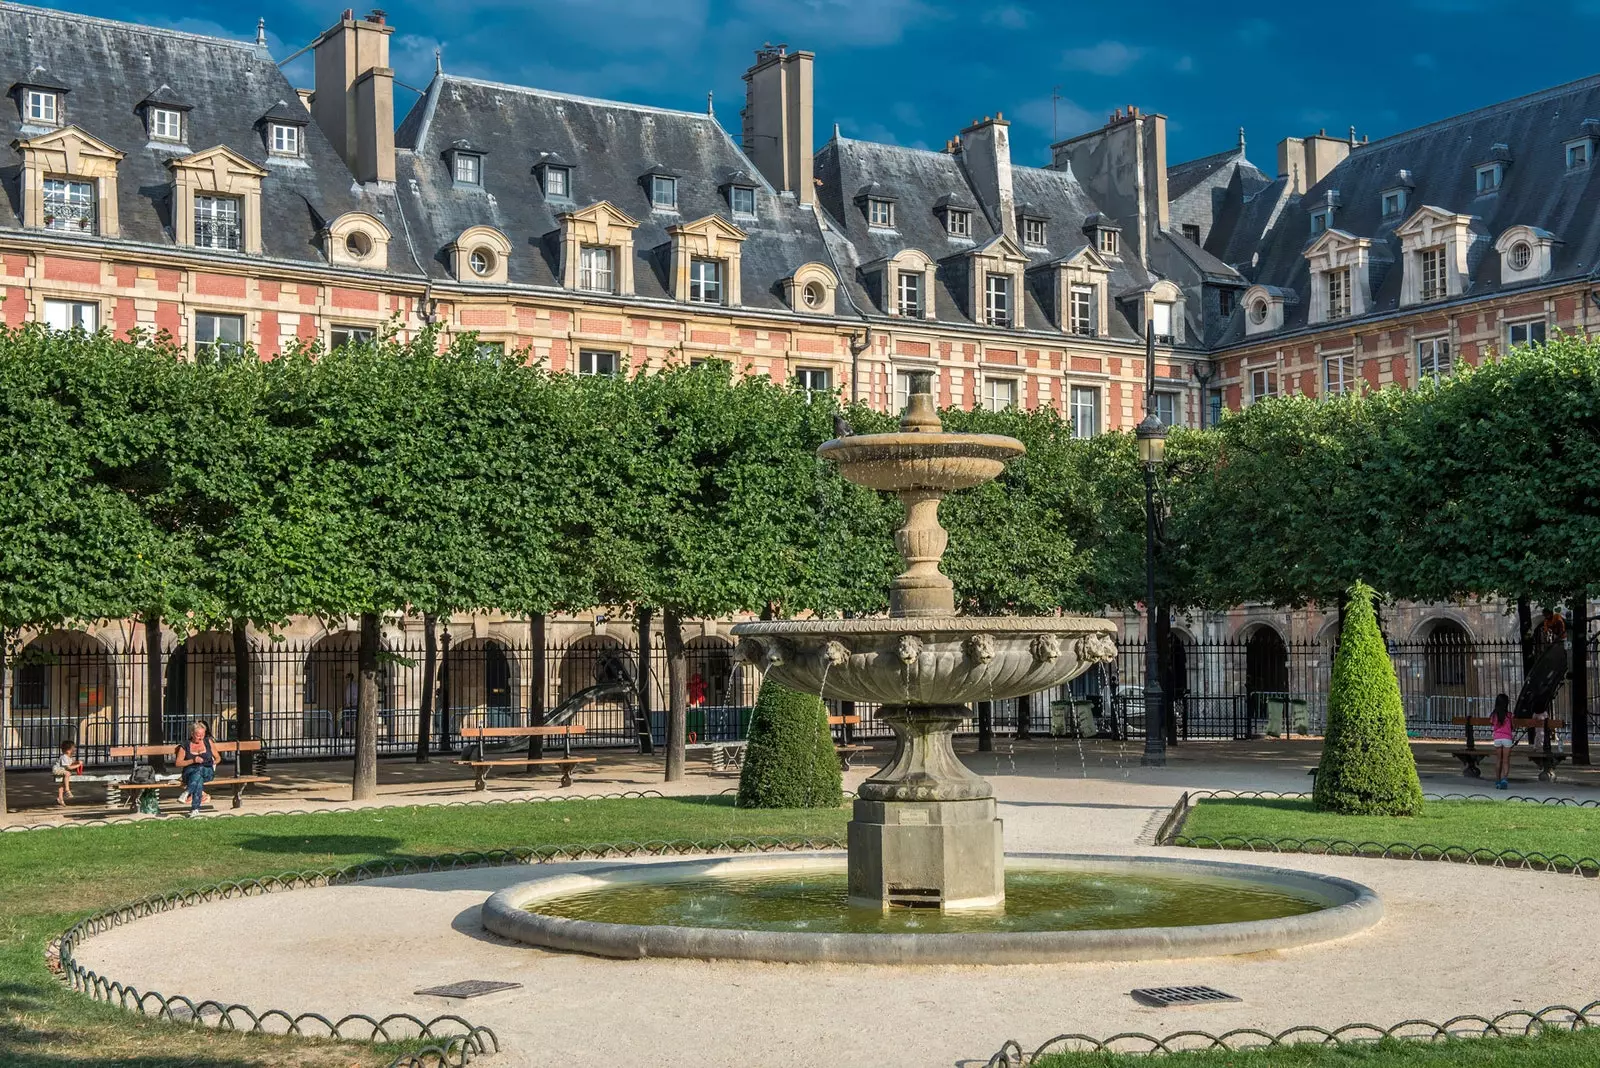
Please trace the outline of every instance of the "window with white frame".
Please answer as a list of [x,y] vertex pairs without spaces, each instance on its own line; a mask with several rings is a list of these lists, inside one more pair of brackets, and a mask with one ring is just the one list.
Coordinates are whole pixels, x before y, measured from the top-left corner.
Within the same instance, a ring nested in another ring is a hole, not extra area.
[[612,376],[617,375],[620,361],[618,353],[614,351],[594,350],[579,350],[577,373],[581,376]]
[[1096,312],[1098,303],[1095,287],[1088,285],[1073,285],[1070,289],[1069,330],[1073,335],[1092,337],[1097,336]]
[[1405,194],[1403,190],[1393,190],[1383,193],[1381,203],[1383,217],[1387,218],[1400,215],[1405,209]]
[[607,246],[583,246],[580,251],[580,258],[578,278],[578,287],[586,291],[611,293],[615,291],[614,249]]
[[1278,391],[1277,372],[1276,367],[1268,367],[1251,370],[1251,402],[1253,403],[1276,396]]
[[1542,318],[1507,324],[1507,349],[1521,345],[1542,345],[1546,340],[1546,322]]
[[897,273],[896,295],[897,315],[908,318],[922,318],[924,313],[923,292],[923,276],[921,272],[903,271]]
[[231,352],[243,346],[245,321],[242,315],[197,312],[194,321],[194,339],[196,350],[207,349],[216,352]]
[[808,404],[811,400],[814,393],[828,394],[832,392],[833,386],[831,369],[823,368],[801,367],[795,371],[795,385],[805,393]]
[[1119,237],[1117,230],[1102,229],[1099,235],[1099,248],[1101,252],[1111,255],[1118,255]]
[[1153,302],[1152,309],[1153,332],[1156,342],[1164,344],[1173,344],[1175,339],[1174,330],[1174,307],[1171,302]]
[[990,273],[985,275],[985,295],[984,322],[989,326],[1007,327],[1012,324],[1011,277],[1007,275]]
[[970,237],[972,230],[972,213],[966,210],[949,209],[946,213],[946,224],[948,235],[962,237]]
[[743,217],[756,217],[756,191],[753,187],[741,186],[732,186],[729,190],[730,207],[733,215]]
[[1023,240],[1026,245],[1041,247],[1046,246],[1046,221],[1042,219],[1024,217],[1022,221]]
[[58,124],[60,115],[59,96],[56,92],[38,89],[26,89],[25,94],[24,117],[27,123],[32,124],[53,126]]
[[895,224],[894,215],[894,202],[878,198],[868,198],[868,221],[870,226],[885,228],[893,228]]
[[80,329],[88,333],[93,333],[99,329],[99,304],[94,302],[65,300],[45,300],[43,307],[44,314],[43,321],[51,330],[65,332],[75,329]]
[[689,297],[690,302],[709,304],[721,304],[723,300],[723,262],[719,260],[692,258],[690,264]]
[[564,198],[570,196],[570,171],[567,167],[549,166],[544,169],[544,192],[547,197],[560,197]]
[[1421,249],[1417,254],[1419,274],[1419,292],[1421,300],[1431,300],[1444,297],[1446,288],[1445,263],[1445,251],[1443,247]]
[[1095,436],[1101,432],[1101,392],[1099,388],[1088,386],[1071,386],[1069,393],[1069,413],[1071,421],[1073,436],[1077,438],[1087,438]]
[[43,184],[43,218],[46,229],[83,233],[97,233],[97,217],[95,187],[93,182],[61,178],[46,178]]
[[346,325],[334,325],[330,328],[329,345],[331,349],[337,349],[349,345],[356,345],[369,343],[375,338],[375,332],[372,328]]
[[271,123],[269,145],[272,155],[291,157],[298,157],[301,153],[301,132],[298,126],[285,123]]
[[1339,319],[1351,315],[1351,270],[1347,267],[1327,271],[1325,275],[1326,280],[1327,314],[1329,319]]
[[1496,163],[1478,167],[1476,173],[1476,190],[1480,195],[1497,191],[1501,186],[1503,178],[1503,169],[1501,164]]
[[219,249],[238,250],[242,247],[241,234],[241,203],[239,198],[204,195],[195,195],[194,200],[194,243],[197,247]]
[[183,131],[183,116],[180,110],[168,108],[152,107],[149,112],[149,135],[152,140],[176,143],[180,143],[184,140]]
[[1532,247],[1527,241],[1519,241],[1512,245],[1508,258],[1513,270],[1520,271],[1525,270],[1532,261]]
[[1436,382],[1445,377],[1449,376],[1453,368],[1453,359],[1449,340],[1446,336],[1419,340],[1416,344],[1418,382],[1430,379]]
[[676,211],[678,206],[677,193],[677,179],[670,176],[654,175],[651,182],[651,197],[652,207],[657,210]]
[[985,405],[991,411],[1000,411],[1016,407],[1018,402],[1018,381],[1013,378],[1002,378],[986,377],[984,382],[985,390]]
[[1177,393],[1166,391],[1157,391],[1152,394],[1153,406],[1153,411],[1159,421],[1165,426],[1169,427],[1177,425],[1179,417],[1179,397]]
[[1355,357],[1353,351],[1339,354],[1327,355],[1323,357],[1324,381],[1324,394],[1328,396],[1342,395],[1353,390],[1356,386],[1355,369]]
[[454,158],[453,178],[457,184],[475,186],[482,184],[482,161],[481,156],[471,153],[457,153]]
[[1590,159],[1591,144],[1587,139],[1570,143],[1566,147],[1566,163],[1567,169],[1572,170],[1587,167]]

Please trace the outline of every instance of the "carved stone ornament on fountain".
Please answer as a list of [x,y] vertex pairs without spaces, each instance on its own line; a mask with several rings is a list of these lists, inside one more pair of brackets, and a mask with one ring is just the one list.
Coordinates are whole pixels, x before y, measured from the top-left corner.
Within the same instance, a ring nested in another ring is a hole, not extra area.
[[948,908],[994,906],[1004,900],[1002,830],[989,783],[963,766],[953,750],[952,737],[974,701],[992,701],[1046,691],[1117,655],[1110,621],[1086,617],[967,617],[955,615],[953,585],[939,568],[949,537],[938,521],[938,505],[947,492],[981,485],[1000,475],[1006,461],[1024,454],[1022,442],[1004,436],[944,433],[928,392],[913,392],[897,433],[845,437],[824,443],[817,455],[838,464],[843,477],[862,486],[895,493],[905,506],[905,518],[894,538],[905,568],[891,583],[888,618],[778,621],[738,624],[736,656],[784,686],[836,699],[880,703],[879,717],[896,733],[896,751],[889,763],[860,786],[849,830],[849,893],[858,905]]

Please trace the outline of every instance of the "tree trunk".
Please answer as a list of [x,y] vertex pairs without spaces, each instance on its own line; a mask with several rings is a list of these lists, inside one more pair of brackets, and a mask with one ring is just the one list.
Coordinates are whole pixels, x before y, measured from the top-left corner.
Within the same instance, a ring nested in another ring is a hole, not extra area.
[[374,612],[363,612],[360,617],[358,656],[358,695],[356,721],[356,737],[352,799],[359,801],[375,797],[377,784],[377,746],[379,699],[379,615]]
[[1168,744],[1176,745],[1178,741],[1178,728],[1176,712],[1177,690],[1174,677],[1172,618],[1171,606],[1158,605],[1156,623],[1158,669],[1162,692],[1162,723]]
[[668,608],[663,611],[664,637],[669,688],[667,725],[665,781],[670,782],[681,781],[685,775],[687,720],[687,664],[679,614],[676,610]]
[[437,617],[429,612],[423,614],[424,644],[424,659],[422,689],[419,705],[419,718],[415,759],[416,763],[425,763],[429,761],[432,724],[437,687],[438,653]]
[[652,625],[655,609],[648,606],[640,606],[637,610],[637,640],[639,655],[636,690],[637,712],[639,719],[639,745],[641,754],[650,755],[655,751],[651,726],[652,704],[651,686],[652,640]]
[[1588,600],[1586,591],[1572,598],[1571,607],[1573,618],[1569,633],[1571,644],[1571,718],[1572,762],[1576,765],[1590,765],[1588,721],[1589,690],[1588,683]]
[[1031,721],[1034,695],[1026,694],[1017,698],[1017,727],[1015,735],[1017,741],[1031,740]]
[[452,744],[454,731],[453,712],[450,696],[451,673],[450,668],[450,654],[453,638],[447,621],[440,644],[440,665],[438,673],[436,716],[438,735],[438,752],[445,753],[454,751]]
[[[548,665],[546,648],[547,632],[547,616],[542,614],[530,616],[529,726],[541,726],[545,724],[548,681]],[[542,759],[545,751],[545,740],[541,735],[530,738],[529,759]]]
[[[164,744],[164,722],[163,681],[160,616],[151,613],[144,618],[144,626],[147,657],[146,690],[147,712],[147,745],[157,746]],[[163,755],[157,755],[150,758],[149,764],[158,772],[165,771],[165,759]]]
[[[246,621],[235,619],[232,624],[232,633],[235,679],[236,714],[235,739],[242,742],[254,740],[256,736],[255,724],[253,664]],[[236,755],[236,773],[241,775],[258,773],[259,753],[252,757],[241,752]]]
[[976,703],[976,712],[978,736],[978,752],[992,752],[994,747],[993,740],[993,703],[989,701],[981,701]]

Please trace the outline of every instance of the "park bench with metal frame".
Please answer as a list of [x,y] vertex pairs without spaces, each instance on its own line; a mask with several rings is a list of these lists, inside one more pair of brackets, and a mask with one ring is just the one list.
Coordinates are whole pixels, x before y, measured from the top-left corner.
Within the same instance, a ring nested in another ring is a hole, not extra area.
[[[1555,766],[1566,759],[1567,753],[1552,751],[1552,736],[1555,730],[1565,729],[1566,724],[1561,719],[1533,718],[1513,718],[1512,723],[1514,734],[1523,730],[1544,729],[1543,748],[1529,755],[1529,761],[1540,767],[1539,781],[1555,781]],[[1452,755],[1462,763],[1464,776],[1474,778],[1481,778],[1480,762],[1493,752],[1493,747],[1481,748],[1476,745],[1474,727],[1493,727],[1493,719],[1489,717],[1459,716],[1451,718],[1452,725],[1463,726],[1465,731],[1465,748],[1452,751]]]
[[[263,747],[260,741],[214,741],[210,744],[218,759],[219,771],[222,758],[231,753],[235,758],[235,774],[230,776],[219,775],[205,784],[206,790],[233,788],[231,808],[242,808],[242,796],[247,785],[270,782],[267,776],[241,774],[241,753],[259,753]],[[107,783],[108,803],[114,807],[133,806],[144,793],[154,793],[158,798],[162,789],[176,789],[180,792],[187,788],[181,777],[159,778],[149,782],[134,782],[131,775]],[[178,747],[177,743],[112,747],[108,753],[113,760],[132,759],[136,768],[151,757],[172,758]]]
[[860,724],[860,715],[829,715],[828,720],[830,727],[845,727],[844,740],[833,747],[841,762],[841,767],[846,770],[851,769],[856,756],[862,753],[871,752],[873,747],[866,744],[854,743],[850,729]]
[[[571,754],[571,737],[586,733],[586,726],[579,724],[563,724],[527,727],[475,727],[461,729],[462,740],[475,742],[475,758],[461,759],[454,762],[459,765],[472,767],[475,772],[474,789],[481,792],[487,789],[486,779],[490,769],[497,767],[522,767],[529,770],[536,766],[558,766],[561,770],[561,787],[573,786],[572,770],[575,765],[597,762],[595,757],[576,757]],[[560,737],[563,742],[563,754],[558,757],[535,757],[531,756],[496,758],[487,757],[485,750],[485,740],[493,739],[534,738],[537,737]]]

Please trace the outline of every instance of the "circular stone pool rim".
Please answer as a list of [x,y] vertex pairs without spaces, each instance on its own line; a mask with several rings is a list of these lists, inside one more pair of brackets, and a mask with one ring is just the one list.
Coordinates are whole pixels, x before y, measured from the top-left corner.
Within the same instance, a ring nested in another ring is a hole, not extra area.
[[662,863],[620,863],[573,873],[553,873],[497,891],[480,909],[484,928],[503,937],[540,947],[624,959],[654,957],[749,960],[792,963],[947,964],[1018,964],[1101,961],[1129,961],[1242,954],[1289,948],[1346,937],[1375,925],[1383,916],[1382,902],[1372,889],[1348,880],[1314,873],[1225,862],[1158,857],[1046,854],[1007,854],[1008,866],[1065,871],[1091,870],[1118,874],[1238,879],[1327,902],[1325,909],[1283,918],[1206,925],[1053,932],[873,933],[781,931],[616,924],[555,917],[526,910],[541,900],[592,890],[609,882],[666,882],[705,876],[741,876],[839,869],[846,859],[840,853],[721,857]]

